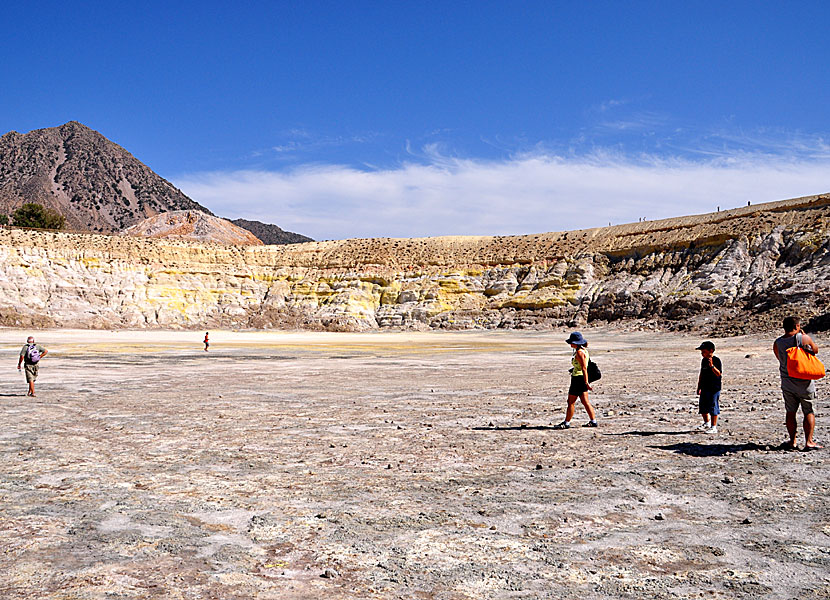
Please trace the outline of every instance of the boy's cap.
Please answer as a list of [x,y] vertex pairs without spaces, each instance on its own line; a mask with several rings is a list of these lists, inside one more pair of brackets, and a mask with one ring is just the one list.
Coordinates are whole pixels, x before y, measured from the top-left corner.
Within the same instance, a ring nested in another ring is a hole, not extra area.
[[704,341],[695,349],[700,350],[710,350],[714,351],[715,349],[715,345],[710,341]]

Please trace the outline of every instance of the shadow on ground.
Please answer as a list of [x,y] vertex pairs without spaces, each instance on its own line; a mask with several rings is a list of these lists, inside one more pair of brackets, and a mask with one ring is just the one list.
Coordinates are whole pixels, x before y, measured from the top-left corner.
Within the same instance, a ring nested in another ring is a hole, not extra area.
[[616,433],[603,433],[603,435],[612,436],[639,436],[644,437],[662,435],[687,435],[696,433],[696,430],[683,430],[679,431],[631,431]]
[[554,426],[478,426],[471,429],[477,431],[521,431],[544,430],[555,430]]
[[781,446],[775,446],[768,444],[747,443],[741,444],[705,444],[693,442],[684,442],[675,444],[660,446],[649,446],[651,448],[669,451],[679,454],[702,457],[723,456],[744,452],[757,451],[773,451],[786,450]]

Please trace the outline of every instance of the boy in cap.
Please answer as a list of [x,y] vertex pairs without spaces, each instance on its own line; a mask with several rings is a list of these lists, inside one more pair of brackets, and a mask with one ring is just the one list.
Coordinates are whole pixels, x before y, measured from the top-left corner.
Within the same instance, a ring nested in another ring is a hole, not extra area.
[[699,412],[703,418],[703,422],[697,429],[709,434],[716,434],[718,417],[720,413],[719,400],[722,384],[722,364],[719,358],[714,356],[715,346],[711,341],[705,341],[695,349],[700,350],[702,356],[701,367],[697,387],[697,393],[699,397]]

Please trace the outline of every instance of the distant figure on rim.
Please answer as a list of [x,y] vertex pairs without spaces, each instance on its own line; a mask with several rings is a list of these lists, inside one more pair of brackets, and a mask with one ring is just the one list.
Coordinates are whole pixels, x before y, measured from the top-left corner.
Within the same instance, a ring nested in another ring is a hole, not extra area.
[[209,335],[207,331],[205,334],[204,340],[203,342],[205,347],[203,351],[208,352],[209,344]]
[[18,370],[24,365],[24,369],[26,380],[28,384],[28,391],[27,396],[35,397],[35,382],[38,376],[39,364],[40,360],[48,354],[48,350],[42,346],[35,343],[34,337],[29,336],[26,343],[22,348],[19,355]]
[[590,358],[587,348],[588,342],[580,332],[572,332],[566,342],[573,348],[572,365],[565,420],[554,426],[554,429],[566,429],[571,427],[570,423],[575,413],[575,402],[579,397],[590,419],[583,427],[597,427],[595,412],[588,399],[588,391],[592,390],[588,377],[588,366]]
[[786,426],[790,439],[783,446],[789,449],[796,449],[797,423],[796,414],[800,405],[803,415],[803,426],[805,438],[805,451],[823,448],[812,439],[815,427],[815,419],[813,404],[816,398],[816,386],[813,380],[793,378],[788,375],[787,358],[787,350],[796,346],[800,346],[812,354],[818,354],[818,347],[812,339],[802,331],[799,317],[788,316],[784,319],[782,324],[785,334],[774,341],[773,352],[779,361],[782,393],[785,401],[786,419]]

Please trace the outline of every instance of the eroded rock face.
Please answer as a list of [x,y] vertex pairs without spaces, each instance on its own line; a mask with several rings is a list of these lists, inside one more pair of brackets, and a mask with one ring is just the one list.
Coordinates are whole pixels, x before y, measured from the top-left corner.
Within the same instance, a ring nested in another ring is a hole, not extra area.
[[641,318],[680,328],[717,325],[722,334],[775,327],[784,312],[794,311],[806,317],[824,314],[830,294],[830,196],[820,196],[768,204],[714,214],[583,231],[515,237],[345,240],[280,246],[225,246],[175,241],[7,230],[0,231],[0,324],[90,327],[230,327],[331,329],[344,331],[394,327],[418,329],[539,328]]
[[151,217],[124,230],[122,234],[127,236],[161,238],[200,242],[212,242],[224,244],[247,245],[260,245],[264,244],[254,234],[226,220],[197,211],[189,210],[162,213]]

